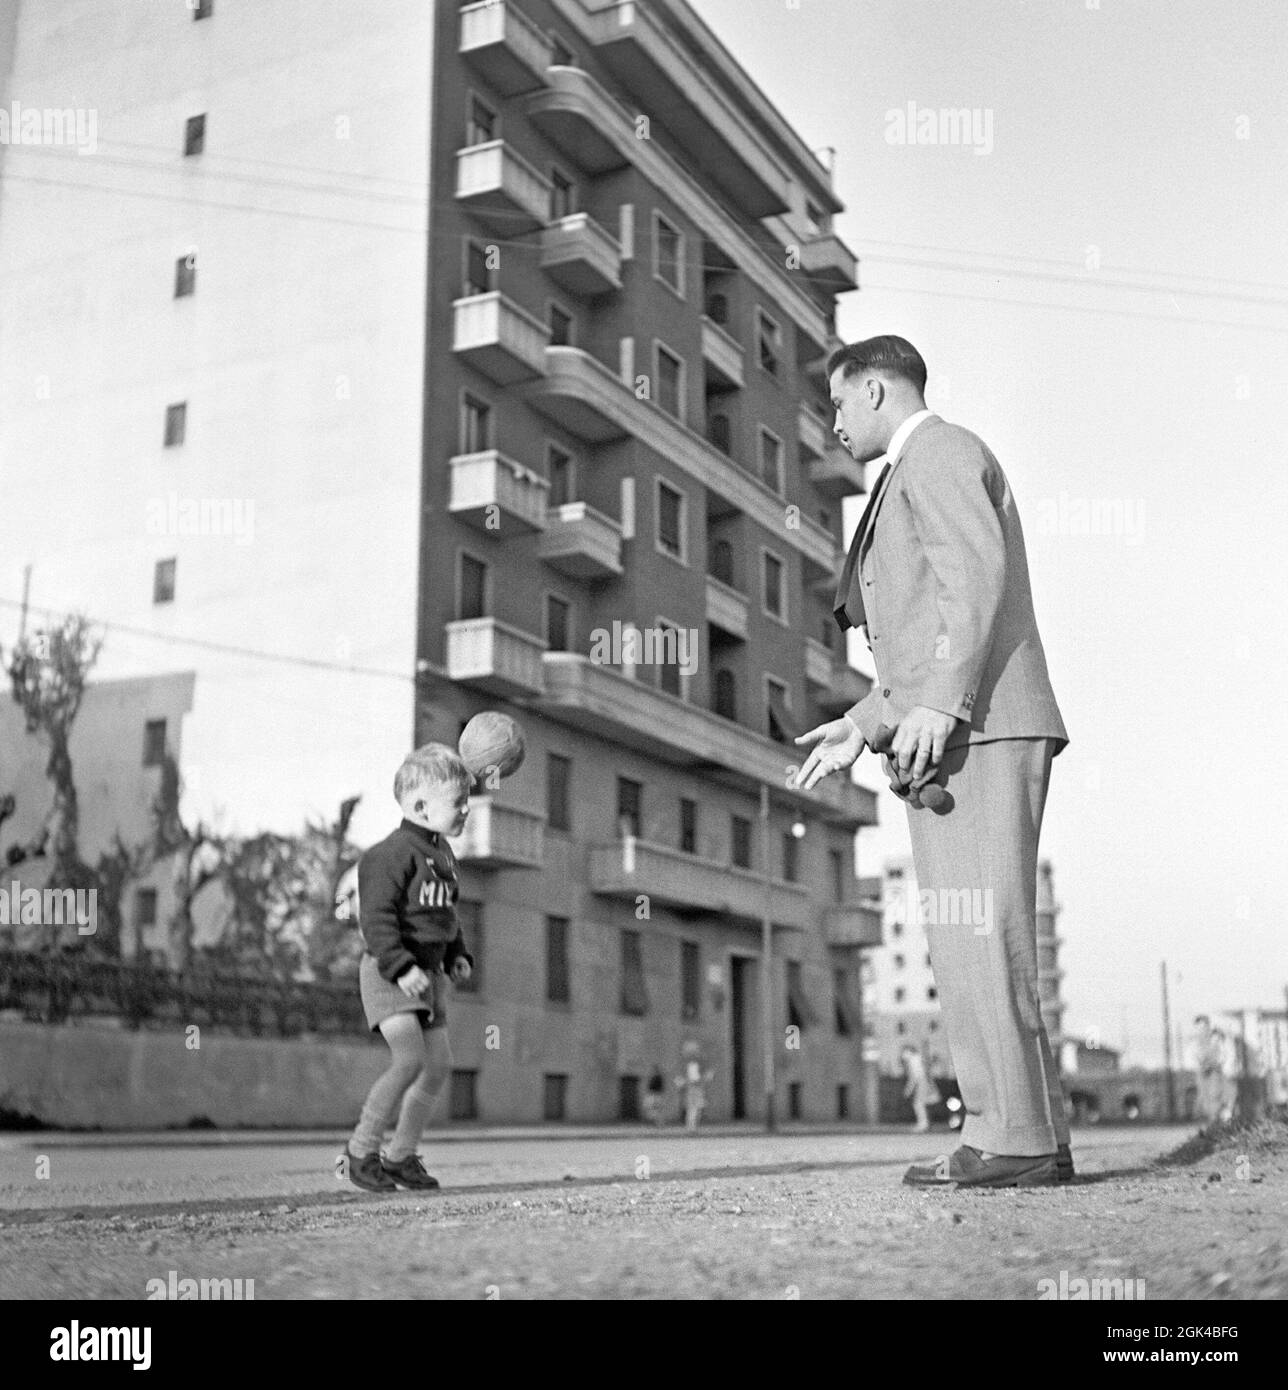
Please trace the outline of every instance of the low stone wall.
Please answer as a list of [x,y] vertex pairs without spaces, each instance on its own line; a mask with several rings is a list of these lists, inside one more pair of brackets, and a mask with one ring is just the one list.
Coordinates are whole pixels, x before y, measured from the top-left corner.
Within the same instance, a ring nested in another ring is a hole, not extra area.
[[207,1120],[220,1128],[350,1127],[355,1121],[368,1088],[387,1063],[388,1051],[379,1041],[320,1039],[259,1039],[210,1032],[124,1030],[110,1020],[53,1026],[0,1019],[0,1110],[33,1117],[52,1126],[114,1130],[185,1127],[195,1120]]

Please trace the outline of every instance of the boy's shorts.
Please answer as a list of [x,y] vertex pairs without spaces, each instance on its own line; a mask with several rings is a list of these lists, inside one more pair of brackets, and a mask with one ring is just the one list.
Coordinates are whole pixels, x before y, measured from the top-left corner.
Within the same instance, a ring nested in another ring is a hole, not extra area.
[[418,1013],[425,1029],[443,1028],[446,1024],[447,975],[441,970],[427,971],[431,981],[431,992],[420,998],[409,997],[399,986],[380,975],[374,957],[365,951],[361,959],[359,973],[361,997],[367,1021],[372,1031],[377,1031],[383,1021],[399,1013]]

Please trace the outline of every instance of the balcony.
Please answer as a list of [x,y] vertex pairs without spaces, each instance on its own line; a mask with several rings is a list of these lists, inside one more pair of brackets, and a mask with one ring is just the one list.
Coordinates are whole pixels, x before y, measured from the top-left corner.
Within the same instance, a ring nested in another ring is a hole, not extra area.
[[707,316],[702,316],[702,350],[704,359],[717,383],[727,389],[744,387],[744,350],[740,343]]
[[449,679],[504,697],[526,696],[541,692],[543,683],[542,655],[546,643],[489,616],[446,623],[446,671]]
[[879,947],[883,941],[883,913],[879,906],[855,903],[825,908],[823,914],[824,935],[828,946],[845,949]]
[[546,522],[546,497],[549,485],[545,479],[495,450],[455,456],[449,460],[451,479],[449,510],[458,519],[502,540],[544,529]]
[[748,597],[712,575],[706,575],[706,614],[708,622],[736,638],[746,641],[748,633]]
[[621,289],[621,247],[615,239],[586,213],[574,213],[545,228],[541,236],[541,265],[556,282],[572,293],[583,296],[601,295]]
[[833,655],[824,643],[814,638],[807,637],[805,655],[805,676],[807,683],[823,690],[829,689],[833,681]]
[[461,9],[459,53],[499,93],[507,97],[531,91],[543,85],[545,70],[550,66],[553,50],[550,40],[518,7],[506,0],[485,0],[481,3],[467,5]]
[[448,840],[456,856],[463,865],[480,869],[523,868],[541,869],[544,862],[544,821],[542,817],[527,811],[501,805],[491,795],[469,797],[469,815],[462,836]]
[[630,147],[622,137],[621,128],[629,129],[630,113],[610,96],[594,78],[580,68],[555,66],[547,74],[547,88],[526,99],[528,114],[534,126],[585,173],[595,176],[626,167],[632,162]]
[[562,572],[581,580],[594,580],[622,574],[622,528],[619,524],[582,501],[575,501],[547,511],[545,531],[538,543],[538,557]]
[[825,234],[805,242],[800,249],[800,266],[803,271],[834,295],[858,289],[857,259],[839,238],[832,234]]
[[669,764],[700,772],[719,782],[745,792],[757,791],[765,783],[778,804],[816,815],[847,828],[876,824],[876,795],[840,774],[824,779],[808,792],[787,786],[787,768],[799,765],[799,751],[793,745],[781,745],[740,725],[575,653],[549,652],[543,657],[544,689],[534,703],[548,718],[614,743],[634,748]]
[[825,688],[820,689],[816,697],[819,707],[825,712],[838,717],[865,698],[872,688],[872,680],[844,662],[838,662],[833,665],[830,679]]
[[[652,902],[684,912],[700,912],[730,917],[741,925],[760,929],[765,901],[765,886],[760,874],[632,838],[591,850],[589,876],[591,892],[600,896],[633,900],[643,892]],[[775,879],[771,886],[771,913],[774,924],[804,930],[813,924],[815,908],[808,887]]]
[[498,291],[455,300],[453,350],[460,359],[503,386],[539,377],[544,370],[549,331],[545,325]]
[[758,523],[798,549],[808,565],[834,580],[838,559],[832,535],[804,514],[796,526],[783,528],[783,499],[701,437],[649,402],[642,401],[608,368],[581,349],[553,345],[546,350],[544,376],[520,388],[518,396],[580,438],[596,443],[632,437],[663,456]]
[[856,461],[839,442],[830,442],[826,446],[822,456],[809,463],[809,475],[811,483],[825,496],[836,499],[849,495],[865,493],[866,489],[864,465]]
[[501,139],[461,149],[457,153],[456,199],[483,223],[499,233],[519,234],[545,226],[549,216],[551,189],[549,181]]
[[657,19],[651,9],[630,0],[621,0],[580,17],[581,27],[598,49],[598,55],[624,89],[636,96],[641,110],[660,113],[665,125],[707,179],[750,218],[762,218],[785,212],[790,208],[789,177],[752,125],[708,77],[706,71]]
[[805,455],[812,461],[822,459],[829,445],[829,439],[834,442],[835,438],[824,423],[808,406],[802,405],[798,413],[798,439]]

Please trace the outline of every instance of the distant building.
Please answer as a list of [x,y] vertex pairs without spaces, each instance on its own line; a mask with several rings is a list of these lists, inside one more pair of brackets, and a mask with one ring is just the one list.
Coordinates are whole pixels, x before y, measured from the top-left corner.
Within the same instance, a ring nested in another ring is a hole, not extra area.
[[1060,1058],[1063,1038],[1063,1020],[1065,1009],[1061,988],[1064,973],[1058,961],[1061,939],[1057,933],[1057,923],[1062,907],[1055,899],[1051,861],[1045,859],[1040,861],[1038,868],[1036,908],[1038,976],[1040,1008],[1053,1053]]
[[1060,1045],[1059,1052],[1061,1070],[1072,1077],[1083,1077],[1093,1075],[1106,1075],[1118,1072],[1121,1065],[1121,1052],[1110,1047],[1094,1045],[1090,1042],[1081,1039],[1065,1038]]

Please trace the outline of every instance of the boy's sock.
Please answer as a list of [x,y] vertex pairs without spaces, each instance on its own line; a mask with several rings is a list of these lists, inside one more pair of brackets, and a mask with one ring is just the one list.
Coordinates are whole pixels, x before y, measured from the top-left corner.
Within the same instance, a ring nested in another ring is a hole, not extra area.
[[443,1077],[434,1077],[432,1085],[421,1079],[408,1089],[403,1098],[396,1130],[386,1154],[388,1161],[395,1163],[415,1153],[432,1112],[443,1083]]

